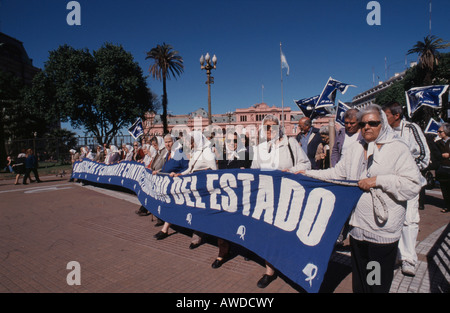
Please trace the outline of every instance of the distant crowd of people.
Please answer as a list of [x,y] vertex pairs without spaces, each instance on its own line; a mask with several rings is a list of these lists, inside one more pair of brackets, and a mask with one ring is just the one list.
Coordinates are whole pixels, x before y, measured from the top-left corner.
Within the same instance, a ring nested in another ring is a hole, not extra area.
[[[72,162],[86,158],[106,164],[111,164],[123,161],[134,161],[142,163],[155,175],[164,173],[173,177],[189,174],[199,171],[238,168],[247,168],[284,171],[320,179],[333,179],[358,181],[358,185],[364,192],[340,234],[337,244],[342,244],[345,239],[349,238],[352,262],[352,283],[354,292],[389,292],[396,263],[400,261],[403,275],[414,276],[417,268],[417,257],[415,245],[419,229],[420,211],[424,209],[424,203],[427,173],[433,171],[442,191],[445,207],[442,212],[450,212],[450,123],[443,123],[438,131],[438,137],[423,133],[420,127],[404,118],[402,106],[397,103],[390,103],[384,106],[372,105],[361,110],[349,109],[344,116],[345,126],[335,131],[334,142],[331,146],[329,127],[314,128],[311,119],[307,117],[300,119],[298,124],[300,131],[296,137],[288,137],[284,132],[279,119],[272,115],[265,116],[260,126],[258,143],[251,145],[248,138],[235,132],[226,133],[220,140],[212,134],[207,138],[201,131],[193,131],[182,141],[172,135],[156,136],[141,144],[137,141],[130,145],[123,145],[120,149],[113,145],[98,146],[94,154],[88,147],[81,147],[80,151],[71,150]],[[217,237],[219,252],[211,267],[218,268],[230,257],[230,242]],[[367,279],[367,264],[372,261],[380,263],[381,279],[379,284],[369,285]],[[276,269],[266,261],[265,273],[257,283],[258,287],[265,288],[277,277]],[[171,224],[158,218],[156,226],[163,226],[154,236],[158,241],[168,237]],[[32,150],[25,161],[24,184],[31,171],[39,179],[31,158]],[[190,249],[196,249],[204,240],[205,234],[193,230]],[[151,215],[145,206],[135,212],[141,216]]]

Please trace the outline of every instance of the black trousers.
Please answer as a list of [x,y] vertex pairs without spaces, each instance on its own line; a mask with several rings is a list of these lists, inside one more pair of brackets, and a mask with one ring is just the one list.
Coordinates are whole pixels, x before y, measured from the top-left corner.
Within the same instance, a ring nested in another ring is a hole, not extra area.
[[440,184],[441,191],[443,196],[445,205],[447,210],[450,210],[450,181],[441,181]]
[[365,241],[359,241],[350,236],[352,268],[352,285],[354,293],[389,293],[393,278],[395,264],[397,255],[398,241],[390,244],[378,244]]
[[23,180],[23,184],[25,184],[27,179],[30,178],[30,174],[32,171],[34,175],[36,180],[37,181],[39,182],[40,181],[38,173],[37,168],[26,168],[25,174]]

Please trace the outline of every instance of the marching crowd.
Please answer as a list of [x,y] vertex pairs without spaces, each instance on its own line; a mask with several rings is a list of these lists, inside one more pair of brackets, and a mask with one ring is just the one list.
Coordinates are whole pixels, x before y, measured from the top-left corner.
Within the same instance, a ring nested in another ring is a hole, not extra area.
[[[212,136],[208,138],[199,131],[192,131],[186,139],[190,146],[180,144],[180,140],[169,134],[163,137],[155,136],[141,146],[137,141],[130,145],[123,145],[120,149],[113,145],[99,146],[94,154],[88,147],[82,147],[79,152],[71,150],[72,162],[86,158],[107,164],[113,164],[124,160],[141,162],[156,175],[164,173],[173,177],[192,173],[196,171],[237,168],[248,168],[286,171],[319,179],[333,179],[358,181],[358,185],[364,192],[339,236],[338,244],[349,236],[352,264],[352,283],[354,292],[389,292],[396,262],[400,261],[402,272],[406,275],[414,276],[417,260],[415,245],[419,228],[420,210],[424,210],[424,192],[427,184],[426,173],[433,170],[442,190],[445,206],[442,212],[450,212],[450,123],[443,123],[439,128],[438,137],[425,135],[416,124],[406,121],[401,105],[396,102],[384,106],[372,105],[361,110],[349,109],[344,116],[345,126],[336,131],[334,143],[331,147],[328,126],[317,129],[312,126],[311,118],[303,117],[299,122],[300,132],[297,137],[289,137],[284,133],[278,118],[272,115],[266,115],[261,124],[258,144],[251,146],[247,137],[233,132],[225,133],[223,143]],[[381,269],[381,284],[369,285],[366,278],[367,264],[372,261],[378,261]],[[230,243],[218,237],[218,256],[211,266],[218,269],[230,255]],[[276,269],[267,261],[265,272],[257,284],[259,288],[265,288],[277,277]],[[162,226],[160,231],[153,236],[161,241],[169,235],[170,223],[158,219],[156,226]],[[204,234],[194,231],[189,249],[197,248],[204,239]],[[143,205],[136,213],[141,216],[151,215]],[[26,165],[24,183],[34,169]]]

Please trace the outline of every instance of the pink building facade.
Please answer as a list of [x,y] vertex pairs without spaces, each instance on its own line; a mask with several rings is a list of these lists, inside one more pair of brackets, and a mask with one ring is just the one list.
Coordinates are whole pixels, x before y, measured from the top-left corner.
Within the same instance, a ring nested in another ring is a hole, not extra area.
[[[205,110],[201,108],[187,115],[168,115],[168,129],[171,134],[178,136],[182,133],[186,134],[193,130],[199,130],[204,132],[207,136],[212,131],[216,134],[224,133],[231,128],[241,134],[246,134],[251,138],[257,135],[258,130],[264,117],[269,114],[274,115],[279,118],[284,125],[286,135],[291,136],[295,136],[299,133],[298,122],[305,115],[300,111],[294,111],[289,107],[284,107],[270,106],[265,103],[259,103],[247,108],[241,109],[237,109],[233,112],[228,112],[224,114],[212,114],[212,124],[208,126],[208,114]],[[143,118],[144,136],[148,138],[155,135],[163,135],[163,126],[160,116],[148,111]],[[328,116],[313,120],[313,125],[319,128],[323,125],[328,125],[330,118],[334,118],[334,116]]]

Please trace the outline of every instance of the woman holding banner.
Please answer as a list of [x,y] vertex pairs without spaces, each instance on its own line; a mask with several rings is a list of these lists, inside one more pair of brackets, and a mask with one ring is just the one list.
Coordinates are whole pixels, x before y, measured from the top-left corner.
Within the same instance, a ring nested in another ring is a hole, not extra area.
[[[137,162],[142,163],[143,163],[146,168],[150,169],[153,160],[156,156],[157,151],[156,150],[151,144],[144,144],[142,148],[143,154],[144,152],[144,157]],[[141,206],[135,213],[140,216],[147,216],[151,214],[145,207],[141,205]]]
[[[172,134],[167,134],[164,138],[164,142],[167,152],[164,163],[160,171],[153,171],[153,175],[164,173],[178,173],[183,171],[187,169],[189,161],[185,154],[181,150],[181,146],[176,142],[176,138],[171,135]],[[154,236],[157,240],[161,240],[168,237],[168,232],[171,224],[165,221],[162,229],[156,234]]]
[[372,105],[362,110],[357,116],[363,139],[352,144],[350,148],[346,149],[340,161],[333,168],[322,170],[301,171],[302,174],[319,179],[356,180],[360,188],[365,191],[359,200],[350,218],[350,238],[352,265],[352,283],[354,292],[389,292],[393,277],[393,273],[397,255],[397,249],[406,212],[406,201],[417,195],[421,188],[420,179],[421,175],[409,150],[408,146],[397,136],[389,125],[385,114],[378,105]]
[[[225,140],[225,149],[223,149],[223,156],[218,162],[218,169],[242,169],[249,168],[251,164],[248,149],[244,146],[244,142],[239,138],[238,133],[234,132],[227,132]],[[215,260],[211,266],[215,269],[220,267],[229,259],[230,255],[230,242],[226,240],[221,238],[217,238],[218,246],[219,250],[218,255]]]
[[[306,154],[294,138],[288,138],[284,133],[279,120],[275,115],[267,115],[262,122],[260,130],[260,144],[255,147],[254,152],[254,158],[251,165],[252,169],[273,170],[280,170],[294,173],[301,170],[307,170],[311,169],[311,164]],[[266,261],[266,271],[262,278],[258,281],[257,286],[260,288],[266,288],[277,276],[274,267]]]
[[[197,171],[206,170],[216,170],[217,168],[216,158],[214,152],[212,151],[210,142],[207,139],[200,131],[192,131],[189,136],[191,143],[191,150],[189,162],[188,167],[184,172],[178,173],[173,172],[169,175],[172,177],[177,177],[181,175],[185,175],[193,173]],[[198,247],[201,243],[203,234],[199,232],[194,231],[189,249],[194,249]]]

